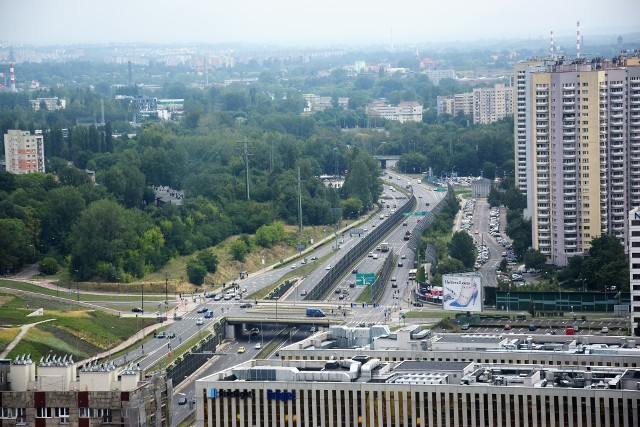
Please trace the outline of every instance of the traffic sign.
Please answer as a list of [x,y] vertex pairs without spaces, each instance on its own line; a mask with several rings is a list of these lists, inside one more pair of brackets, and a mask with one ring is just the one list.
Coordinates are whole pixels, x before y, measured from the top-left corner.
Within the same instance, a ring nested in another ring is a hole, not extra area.
[[373,273],[360,273],[356,274],[356,285],[369,285],[374,283],[375,279],[375,274]]
[[403,214],[406,216],[425,216],[430,212],[426,211],[417,211],[415,212],[409,212]]

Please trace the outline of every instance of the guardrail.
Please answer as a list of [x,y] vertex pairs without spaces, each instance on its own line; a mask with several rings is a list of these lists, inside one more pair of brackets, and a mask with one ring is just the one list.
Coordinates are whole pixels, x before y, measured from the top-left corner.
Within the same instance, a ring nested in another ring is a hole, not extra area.
[[404,213],[411,211],[417,203],[413,195],[386,220],[382,222],[374,229],[370,232],[338,261],[317,284],[303,299],[306,300],[317,300],[324,299],[331,290],[344,275],[349,272],[359,259],[374,248],[377,244],[383,240],[386,235],[404,220]]

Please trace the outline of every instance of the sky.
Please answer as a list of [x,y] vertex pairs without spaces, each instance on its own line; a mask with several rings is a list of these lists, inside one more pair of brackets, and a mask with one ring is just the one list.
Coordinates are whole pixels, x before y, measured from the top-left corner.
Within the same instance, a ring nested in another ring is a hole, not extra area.
[[590,33],[640,31],[640,0],[355,0],[56,0],[0,0],[0,41],[16,44],[50,45],[59,44],[134,43],[245,43],[293,46],[312,45],[362,45],[417,44],[435,42],[469,41],[498,38],[548,38],[552,29],[557,36],[574,34],[579,19],[584,37]]

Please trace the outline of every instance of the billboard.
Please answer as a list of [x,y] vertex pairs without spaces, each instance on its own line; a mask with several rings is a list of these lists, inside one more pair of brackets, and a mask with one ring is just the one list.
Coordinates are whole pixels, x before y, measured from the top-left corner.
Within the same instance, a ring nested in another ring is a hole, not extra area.
[[459,311],[482,312],[482,288],[481,277],[476,274],[450,274],[442,276],[443,296],[443,309],[447,311]]

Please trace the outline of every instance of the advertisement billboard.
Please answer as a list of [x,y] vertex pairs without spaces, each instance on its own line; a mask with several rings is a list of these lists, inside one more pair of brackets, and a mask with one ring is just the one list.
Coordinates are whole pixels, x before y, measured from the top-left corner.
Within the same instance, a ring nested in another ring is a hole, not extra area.
[[482,288],[481,277],[476,274],[450,274],[442,276],[443,294],[443,309],[447,311],[482,312]]

